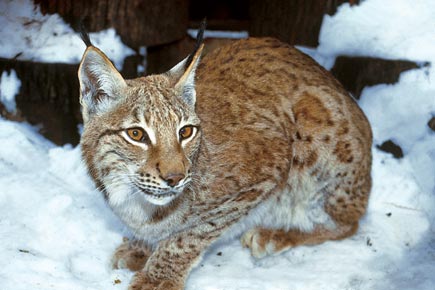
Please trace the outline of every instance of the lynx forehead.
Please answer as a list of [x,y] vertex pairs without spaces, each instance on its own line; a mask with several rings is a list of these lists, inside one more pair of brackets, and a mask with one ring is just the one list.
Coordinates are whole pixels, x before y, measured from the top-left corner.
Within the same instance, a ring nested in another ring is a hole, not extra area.
[[125,81],[104,54],[92,45],[84,35],[88,46],[80,65],[79,71],[84,127],[81,143],[84,159],[91,175],[113,210],[131,230],[133,237],[118,248],[113,257],[113,266],[137,271],[129,289],[184,289],[186,278],[209,246],[219,239],[241,235],[241,244],[251,250],[252,255],[258,258],[283,251],[298,245],[313,245],[329,240],[340,240],[357,232],[360,217],[365,213],[371,186],[371,129],[362,111],[335,79],[306,55],[272,38],[240,40],[212,52],[200,60],[202,46],[200,41],[192,54],[166,73]]

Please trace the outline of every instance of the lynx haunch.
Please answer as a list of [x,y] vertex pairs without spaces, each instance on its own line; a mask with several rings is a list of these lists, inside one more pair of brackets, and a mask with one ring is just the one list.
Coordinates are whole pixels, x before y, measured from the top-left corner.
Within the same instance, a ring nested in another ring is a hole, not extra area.
[[337,81],[309,57],[288,45],[271,38],[238,40],[210,53],[200,60],[202,44],[191,55],[166,73],[129,80],[125,80],[102,52],[89,43],[79,69],[80,89],[84,123],[84,130],[81,143],[84,158],[90,174],[113,210],[131,231],[135,238],[120,245],[113,257],[113,267],[137,270],[129,289],[183,289],[189,273],[210,245],[220,239],[241,236],[241,243],[257,258],[275,254],[299,245],[312,245],[348,237],[357,232],[359,220],[366,210],[371,184],[371,129],[362,111]]

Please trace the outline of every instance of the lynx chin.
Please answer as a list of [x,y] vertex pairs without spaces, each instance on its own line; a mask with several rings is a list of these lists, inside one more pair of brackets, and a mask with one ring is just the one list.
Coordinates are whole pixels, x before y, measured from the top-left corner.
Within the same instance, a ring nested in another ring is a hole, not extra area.
[[125,80],[102,51],[92,45],[86,34],[82,35],[87,45],[78,72],[84,127],[81,143],[82,153],[90,174],[111,208],[132,232],[133,238],[124,241],[116,250],[112,260],[114,268],[128,268],[136,272],[129,289],[153,290],[183,290],[188,276],[210,245],[220,239],[240,236],[241,244],[257,258],[273,255],[300,245],[314,245],[330,240],[341,240],[357,232],[359,220],[366,211],[371,185],[371,150],[372,136],[369,123],[355,102],[332,76],[309,57],[288,45],[272,38],[253,38],[241,40],[215,50],[200,58],[203,47],[201,30],[193,53],[166,73]]

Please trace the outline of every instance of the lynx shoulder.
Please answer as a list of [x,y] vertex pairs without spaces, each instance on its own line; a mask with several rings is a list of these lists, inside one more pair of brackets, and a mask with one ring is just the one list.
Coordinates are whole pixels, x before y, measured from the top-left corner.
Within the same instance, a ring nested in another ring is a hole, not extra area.
[[366,118],[355,102],[332,76],[310,58],[297,50],[272,38],[239,40],[209,53],[200,61],[202,45],[189,57],[164,74],[124,80],[101,51],[90,45],[83,56],[79,71],[84,122],[84,131],[81,142],[84,159],[93,178],[113,210],[134,234],[132,241],[125,241],[116,251],[113,262],[114,268],[125,267],[137,271],[129,289],[183,289],[187,276],[211,243],[226,237],[241,236],[241,242],[257,258],[283,251],[299,245],[314,245],[329,240],[339,240],[354,234],[358,228],[358,220],[365,214],[371,186],[371,130]]

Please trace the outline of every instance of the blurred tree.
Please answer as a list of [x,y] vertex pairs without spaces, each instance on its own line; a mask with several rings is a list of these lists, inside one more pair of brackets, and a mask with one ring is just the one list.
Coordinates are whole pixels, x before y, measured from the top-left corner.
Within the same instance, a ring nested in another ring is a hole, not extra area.
[[99,31],[113,26],[125,44],[132,48],[137,49],[141,46],[154,46],[169,43],[180,39],[185,36],[188,24],[188,0],[91,0],[34,0],[34,3],[40,5],[42,13],[48,13],[52,14],[57,13],[61,16],[74,27],[82,19],[88,31]]
[[59,63],[45,63],[26,61],[7,60],[0,58],[0,72],[14,69],[21,82],[20,90],[15,99],[19,112],[18,116],[5,114],[0,109],[0,114],[9,119],[24,119],[32,124],[36,124],[41,127],[40,132],[52,141],[58,144],[64,144],[66,143],[77,144],[79,140],[78,125],[81,121],[80,107],[78,98],[79,86],[77,75],[78,65]]
[[318,38],[324,14],[334,14],[338,6],[346,2],[352,5],[359,3],[359,0],[266,0],[250,0],[250,19],[249,32],[251,36],[273,36],[281,40],[290,44],[296,44],[314,47],[318,46]]

